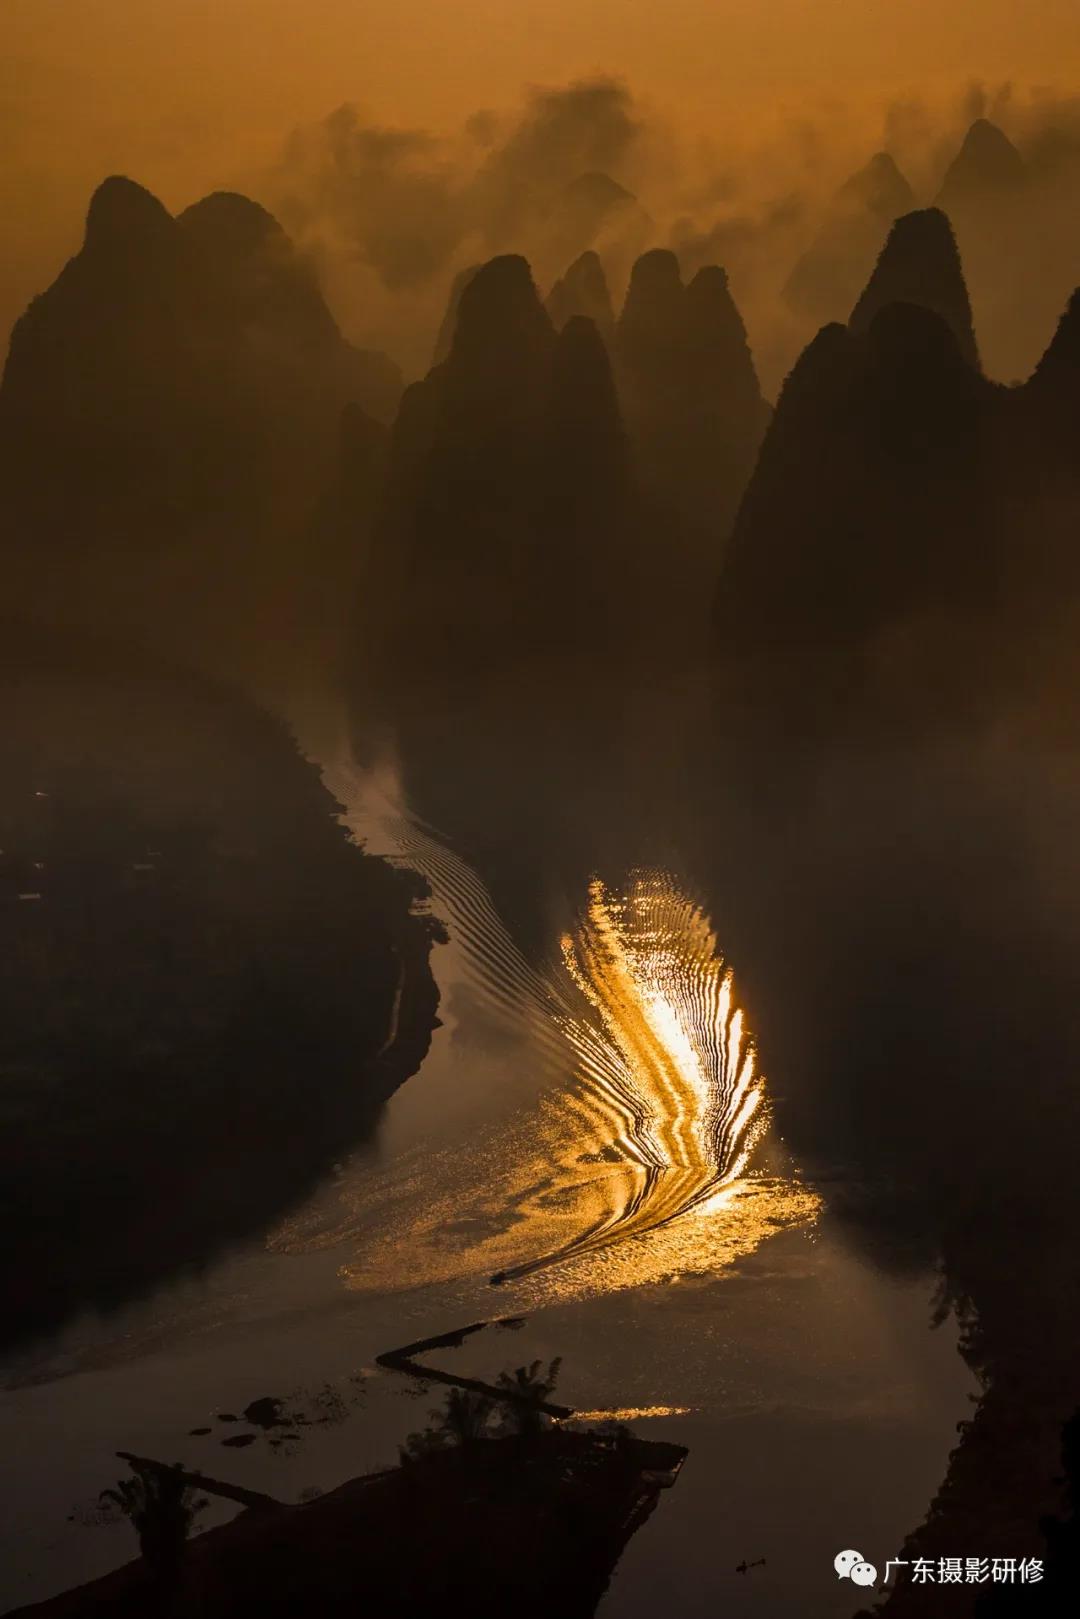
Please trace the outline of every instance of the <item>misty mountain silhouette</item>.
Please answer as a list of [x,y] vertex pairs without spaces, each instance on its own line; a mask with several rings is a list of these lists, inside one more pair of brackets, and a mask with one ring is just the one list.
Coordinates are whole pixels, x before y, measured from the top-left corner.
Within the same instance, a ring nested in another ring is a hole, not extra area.
[[602,262],[594,251],[588,250],[577,258],[553,285],[545,302],[545,307],[555,329],[560,332],[575,316],[584,316],[591,320],[609,348],[614,338],[614,316],[610,294]]
[[[351,695],[355,737],[362,754],[377,757],[387,731],[411,810],[477,863],[531,948],[545,900],[534,880],[540,861],[564,874],[578,895],[595,863],[596,806],[622,794],[624,777],[613,757],[625,735],[635,689],[626,675],[671,620],[663,605],[683,584],[666,556],[667,536],[638,497],[606,346],[590,319],[575,315],[558,334],[542,306],[526,260],[511,256],[494,259],[478,271],[463,292],[451,355],[405,394],[392,438],[386,495],[364,590]],[[607,849],[616,834],[604,817]]]
[[639,206],[635,195],[604,172],[589,172],[581,175],[567,185],[562,195],[562,209],[572,229],[591,240],[601,229],[613,213]]
[[[621,527],[628,508],[629,470],[606,349],[591,322],[577,316],[558,337],[541,303],[526,260],[512,255],[494,259],[476,271],[462,288],[449,357],[405,394],[392,439],[387,499],[367,598],[390,638],[382,643],[396,674],[427,670],[449,681],[537,650],[578,643],[600,594],[617,599],[626,575],[611,576],[612,564],[633,554]],[[379,621],[367,629],[378,639]]]
[[[979,1406],[960,1428],[944,1485],[901,1558],[938,1557],[965,1535],[980,1555],[1041,1556],[1040,1514],[1052,1510],[1060,1477],[1056,1429],[1077,1403],[1075,1218],[1068,1204],[1076,1129],[1075,1071],[1080,1040],[1075,994],[1077,742],[1077,494],[1074,403],[1080,381],[1080,300],[1073,300],[1037,373],[1022,388],[1003,389],[974,372],[942,317],[914,306],[886,305],[861,333],[828,326],[805,351],[785,386],[730,545],[717,606],[716,881],[742,986],[768,1035],[768,1062],[786,1077],[785,1136],[806,1158],[858,1163],[874,1189],[833,1200],[833,1211],[891,1264],[936,1260],[945,1276],[938,1319],[956,1309],[962,1352],[983,1383]],[[885,1612],[923,1612],[918,1586],[898,1581]],[[1022,1071],[1036,1106],[1016,1106],[1016,1074]]]
[[950,326],[963,357],[977,370],[979,363],[970,304],[956,243],[946,215],[936,208],[911,212],[896,220],[870,278],[850,316],[849,325],[852,332],[865,333],[877,312],[894,303],[911,303],[938,313]]
[[[744,732],[829,735],[848,729],[882,735],[895,725],[920,733],[962,723],[991,723],[1007,703],[1044,734],[1076,731],[1066,693],[1079,690],[1073,605],[1080,582],[1075,535],[1080,516],[1080,484],[1075,455],[1075,423],[1080,394],[1080,300],[1074,294],[1045,353],[1026,385],[1006,388],[985,380],[978,366],[964,275],[948,220],[937,208],[899,218],[848,326],[826,326],[806,349],[787,380],[735,526],[718,593],[716,628],[723,720]],[[1058,700],[1048,705],[1038,694],[1052,687]]]
[[966,212],[1022,185],[1028,173],[1023,158],[1002,130],[984,118],[979,118],[969,127],[959,150],[947,170],[934,204],[955,219]]
[[634,194],[603,172],[593,171],[581,175],[569,183],[565,190],[564,196],[571,205],[579,207],[597,220],[613,209],[635,204],[637,200]]
[[[962,628],[984,606],[995,572],[987,468],[992,411],[999,393],[972,368],[942,315],[911,304],[890,304],[873,315],[862,332],[830,325],[811,343],[788,378],[734,530],[720,585],[716,630],[725,716],[740,728],[813,732],[865,718],[868,688],[875,687],[874,714],[945,700],[939,657],[954,657],[953,698],[963,699]],[[945,644],[934,658],[911,625],[942,623]]]
[[829,204],[822,227],[793,269],[782,292],[791,308],[820,324],[843,316],[851,307],[869,275],[884,234],[895,219],[914,208],[915,196],[891,155],[881,151],[841,186]]
[[205,198],[174,219],[149,192],[124,177],[111,177],[91,198],[83,247],[16,324],[0,390],[0,469],[18,594],[34,614],[175,635],[187,650],[194,639],[270,641],[301,562],[297,544],[333,469],[341,411],[350,402],[383,419],[393,412],[399,388],[395,368],[383,356],[362,353],[345,343],[309,271],[271,215],[245,197],[222,193]]
[[653,234],[652,222],[634,194],[605,172],[591,171],[581,174],[567,184],[551,202],[547,222],[550,233],[548,248],[549,262],[567,262],[591,248],[603,248],[605,243],[624,241],[643,243]]
[[[936,203],[950,218],[962,256],[978,328],[982,361],[990,374],[1014,384],[1029,374],[1045,346],[1057,316],[1076,282],[1078,254],[1074,204],[1077,179],[1076,159],[1062,130],[1048,129],[1019,152],[999,128],[982,119],[973,124],[944,178]],[[1062,162],[1063,146],[1071,155]]]
[[[546,221],[550,237],[548,251],[556,262],[571,260],[570,267],[549,293],[548,312],[557,331],[575,314],[583,314],[596,322],[606,343],[610,341],[614,320],[604,271],[592,244],[609,234],[618,242],[626,235],[648,236],[652,225],[632,193],[602,172],[587,172],[563,187],[550,201]],[[462,293],[480,266],[474,263],[456,271],[433,350],[432,365],[438,365],[450,355]]]
[[751,471],[768,417],[742,320],[723,271],[712,265],[703,269],[685,286],[675,254],[656,248],[636,260],[615,335],[616,372],[620,398],[643,488],[653,497],[663,520],[674,518],[687,532],[682,544],[688,580],[700,569],[705,554],[714,564]]
[[401,377],[394,363],[380,352],[359,350],[344,341],[307,264],[297,254],[278,222],[260,205],[239,194],[218,192],[201,199],[178,216],[177,224],[194,247],[204,270],[206,285],[217,299],[217,318],[246,339],[246,366],[264,365],[267,386],[282,386],[276,370],[294,366],[296,375],[284,379],[297,389],[317,387],[358,405],[376,419],[387,423],[393,417],[401,392]]

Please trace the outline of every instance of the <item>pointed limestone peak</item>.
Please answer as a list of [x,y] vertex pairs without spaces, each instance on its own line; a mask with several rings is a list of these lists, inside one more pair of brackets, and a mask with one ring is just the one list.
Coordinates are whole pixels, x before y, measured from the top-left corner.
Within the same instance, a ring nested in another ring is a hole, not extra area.
[[796,263],[783,289],[783,298],[796,312],[820,325],[841,317],[852,305],[869,274],[880,246],[883,229],[915,206],[915,198],[908,183],[889,154],[881,151],[841,186],[826,209],[821,228]]
[[895,222],[868,283],[851,314],[849,325],[855,334],[865,334],[877,313],[894,302],[915,305],[935,312],[951,327],[961,353],[974,369],[979,367],[971,310],[959,254],[949,220],[941,210],[934,208],[907,213]]
[[202,276],[208,303],[217,307],[218,319],[238,330],[260,331],[276,345],[291,346],[296,354],[312,348],[335,352],[343,346],[340,333],[323,296],[312,266],[301,256],[276,218],[258,203],[241,194],[221,191],[206,196],[179,215],[177,222]]
[[616,332],[618,345],[624,360],[632,360],[634,352],[643,344],[649,347],[681,340],[684,291],[679,262],[674,252],[666,249],[653,249],[639,257],[633,265],[629,284]]
[[575,242],[584,245],[593,241],[608,222],[636,206],[637,200],[631,192],[605,173],[597,171],[580,174],[564,188],[557,210],[568,243]]
[[182,212],[176,221],[190,238],[219,252],[238,258],[258,253],[270,242],[286,241],[285,233],[275,217],[259,204],[239,193],[220,191],[209,194]]
[[527,259],[519,255],[501,255],[481,266],[462,290],[449,362],[456,369],[478,362],[487,365],[501,353],[504,361],[511,354],[536,355],[546,351],[552,336],[551,323],[541,303]]
[[580,175],[566,186],[566,197],[598,213],[606,212],[612,208],[634,203],[636,199],[633,194],[607,174],[599,171],[591,171]]
[[875,154],[864,167],[851,176],[838,191],[834,202],[844,211],[864,211],[885,222],[889,222],[912,209],[915,203],[914,193],[891,154],[883,151]]
[[669,249],[655,248],[641,255],[633,264],[623,315],[625,316],[635,303],[676,296],[682,286],[681,272],[677,255]]
[[[481,265],[462,290],[451,348],[446,361],[427,374],[435,410],[441,421],[435,436],[471,444],[487,444],[493,457],[491,479],[510,478],[512,468],[495,464],[499,455],[523,453],[536,418],[541,414],[547,397],[554,332],[539,297],[528,262],[519,255],[503,255]],[[516,449],[507,449],[516,434],[520,435]],[[501,452],[489,448],[496,441],[504,443]]]
[[585,317],[594,323],[598,332],[605,342],[610,342],[614,328],[614,315],[606,277],[601,260],[594,251],[588,250],[579,256],[552,288],[546,301],[546,308],[556,330],[561,332],[574,317]]
[[955,158],[947,171],[937,199],[938,206],[948,209],[964,206],[1021,185],[1026,177],[1026,164],[1017,149],[1000,128],[983,118],[979,118],[970,127]]
[[108,178],[96,189],[89,205],[83,251],[93,254],[103,253],[128,255],[142,252],[174,239],[175,222],[163,205],[152,193],[127,177],[116,175]]

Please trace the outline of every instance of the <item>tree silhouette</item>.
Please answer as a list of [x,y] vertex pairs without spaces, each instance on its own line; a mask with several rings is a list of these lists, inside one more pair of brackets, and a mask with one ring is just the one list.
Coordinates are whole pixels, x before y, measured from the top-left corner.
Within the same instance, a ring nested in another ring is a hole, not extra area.
[[403,1464],[454,1445],[471,1448],[490,1435],[490,1422],[494,1403],[491,1397],[473,1391],[450,1388],[445,1406],[431,1410],[432,1423],[424,1429],[410,1434],[399,1452]]
[[133,1525],[137,1534],[142,1556],[153,1576],[164,1585],[176,1580],[183,1559],[186,1542],[195,1519],[208,1505],[206,1498],[196,1498],[193,1491],[185,1484],[182,1464],[176,1463],[167,1468],[139,1468],[132,1464],[134,1477],[119,1480],[115,1487],[102,1491],[100,1500],[113,1502]]
[[539,1408],[550,1397],[556,1385],[562,1362],[561,1357],[555,1357],[543,1371],[542,1362],[538,1358],[528,1366],[520,1366],[512,1372],[503,1371],[497,1378],[497,1387],[514,1397],[507,1401],[503,1421],[505,1430],[527,1437],[534,1437],[542,1432],[547,1422],[545,1415]]

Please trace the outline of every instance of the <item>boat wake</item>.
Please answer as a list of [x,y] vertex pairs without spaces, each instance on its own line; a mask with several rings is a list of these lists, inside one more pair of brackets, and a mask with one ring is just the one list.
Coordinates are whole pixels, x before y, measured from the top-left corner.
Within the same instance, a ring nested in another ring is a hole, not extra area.
[[555,1015],[577,1057],[575,1084],[565,1093],[564,1104],[574,1138],[592,1143],[590,1155],[602,1162],[620,1161],[628,1171],[619,1200],[600,1208],[592,1227],[558,1250],[495,1275],[498,1283],[667,1224],[694,1209],[702,1210],[743,1173],[765,1122],[764,1087],[756,1072],[755,1054],[734,999],[733,973],[724,965],[714,934],[700,908],[682,894],[667,873],[633,873],[621,895],[594,879],[590,886],[587,909],[578,929],[561,940],[564,968],[587,1010],[581,1015]]
[[[577,918],[549,967],[532,965],[517,948],[480,876],[435,830],[416,821],[388,782],[344,767],[326,775],[330,786],[352,809],[346,821],[368,845],[418,869],[432,888],[432,908],[448,928],[458,978],[473,1003],[524,1042],[539,1072],[547,1076],[533,1102],[512,1120],[477,1130],[459,1150],[399,1161],[391,1182],[357,1193],[357,1204],[393,1220],[396,1244],[409,1243],[420,1276],[450,1275],[458,1263],[486,1267],[491,1283],[509,1283],[551,1272],[609,1278],[603,1285],[625,1285],[633,1273],[697,1267],[696,1256],[726,1253],[740,1223],[760,1241],[762,1230],[807,1215],[807,1200],[780,1194],[777,1183],[744,1179],[767,1120],[765,1089],[727,967],[706,914],[666,871],[634,871],[618,886],[594,879]],[[369,1285],[382,1266],[368,1245],[364,1265],[345,1267],[349,1285]],[[335,1220],[323,1228],[324,1241],[342,1232]],[[422,1185],[424,1205],[407,1214]],[[773,1212],[749,1214],[764,1198]]]

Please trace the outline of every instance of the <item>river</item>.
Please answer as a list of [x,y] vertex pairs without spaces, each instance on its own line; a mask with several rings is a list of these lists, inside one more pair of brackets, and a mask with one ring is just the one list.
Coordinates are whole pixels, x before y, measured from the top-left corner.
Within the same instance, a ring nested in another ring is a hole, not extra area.
[[[862,1594],[832,1572],[835,1553],[856,1546],[880,1568],[926,1511],[975,1388],[949,1323],[931,1330],[932,1275],[880,1269],[831,1213],[849,1171],[843,1163],[799,1163],[783,1139],[770,1076],[757,1071],[753,1034],[739,1012],[738,964],[723,961],[724,919],[667,864],[595,871],[564,915],[549,913],[547,949],[524,948],[475,865],[410,808],[393,765],[360,766],[342,744],[309,743],[352,832],[369,850],[423,871],[449,940],[434,950],[442,1019],[423,1067],[388,1103],[374,1141],[341,1160],[312,1195],[254,1241],[109,1316],[86,1315],[9,1359],[4,1369],[3,1444],[20,1477],[5,1503],[3,1606],[35,1600],[125,1560],[134,1550],[126,1524],[94,1522],[96,1494],[122,1471],[117,1449],[173,1460],[291,1499],[394,1461],[398,1443],[423,1424],[439,1393],[374,1365],[379,1352],[482,1319],[493,1324],[462,1347],[433,1356],[441,1366],[490,1378],[503,1368],[562,1357],[556,1397],[590,1420],[630,1420],[639,1432],[689,1447],[680,1481],[628,1547],[600,1609],[603,1619],[643,1619],[661,1609],[687,1615],[852,1614]],[[232,1419],[267,1394],[305,1416],[297,1437]],[[217,1502],[203,1522],[216,1522],[230,1510]]]

